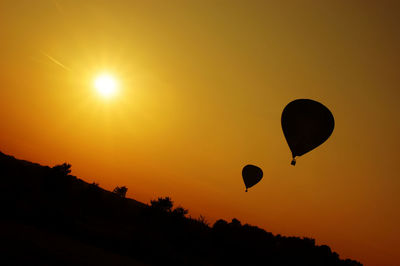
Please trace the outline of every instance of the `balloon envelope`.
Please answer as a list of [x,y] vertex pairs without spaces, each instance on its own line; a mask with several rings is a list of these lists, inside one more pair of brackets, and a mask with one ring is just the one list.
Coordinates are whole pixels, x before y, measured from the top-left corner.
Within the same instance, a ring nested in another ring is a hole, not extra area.
[[246,188],[246,193],[247,191],[247,189],[253,186],[259,182],[262,178],[263,177],[263,173],[262,169],[256,166],[252,165],[246,165],[242,170],[242,174],[243,180],[245,184]]
[[293,159],[292,164],[296,164],[294,158],[302,155],[314,149],[326,141],[332,133],[334,128],[334,118],[329,109],[322,104],[316,101],[308,99],[298,99],[289,103],[283,110],[281,119],[282,129],[292,154]]

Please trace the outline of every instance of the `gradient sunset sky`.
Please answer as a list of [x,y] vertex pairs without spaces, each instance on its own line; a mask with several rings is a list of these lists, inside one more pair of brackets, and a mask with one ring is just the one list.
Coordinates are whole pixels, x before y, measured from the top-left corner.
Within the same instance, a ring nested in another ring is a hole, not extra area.
[[[400,1],[202,1],[0,0],[0,151],[27,160],[50,166],[65,162],[72,163],[73,174],[89,182],[96,182],[108,190],[123,185],[128,187],[128,196],[146,203],[159,196],[170,196],[176,204],[188,208],[192,216],[204,215],[212,224],[218,218],[229,220],[234,217],[245,223],[259,226],[275,234],[314,237],[318,244],[327,244],[342,257],[356,259],[368,266],[400,265],[400,192],[400,106]],[[309,98],[319,101],[329,108],[335,117],[335,130],[326,143],[298,159],[296,167],[290,166],[291,154],[281,130],[281,113],[286,104],[297,98]],[[110,99],[101,98],[92,85],[96,76],[105,72],[114,76],[118,83],[118,93]],[[249,163],[262,167],[264,179],[245,194],[241,173],[242,167]]]

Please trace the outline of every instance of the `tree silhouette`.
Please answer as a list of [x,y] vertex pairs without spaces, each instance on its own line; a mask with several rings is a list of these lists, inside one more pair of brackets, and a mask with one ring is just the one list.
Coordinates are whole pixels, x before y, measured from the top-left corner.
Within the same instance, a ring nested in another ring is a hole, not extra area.
[[123,198],[125,198],[128,188],[124,186],[120,187],[118,186],[113,190],[113,194],[114,193],[119,196]]
[[201,215],[196,219],[200,224],[201,224],[208,227],[209,226],[209,222],[206,220],[205,216]]
[[173,205],[173,203],[170,197],[163,197],[165,198],[160,197],[156,200],[151,200],[151,207],[153,208],[163,210],[161,211],[171,212]]
[[183,209],[185,208],[178,206],[180,207],[178,207],[173,210],[173,214],[175,214],[177,216],[181,217],[185,217],[186,214],[188,214],[188,210],[187,209]]
[[231,225],[234,227],[241,227],[241,223],[238,219],[234,218],[233,218],[231,222]]
[[228,222],[222,219],[220,219],[216,221],[213,226],[213,229],[218,230],[223,229],[221,228],[226,228],[228,226]]

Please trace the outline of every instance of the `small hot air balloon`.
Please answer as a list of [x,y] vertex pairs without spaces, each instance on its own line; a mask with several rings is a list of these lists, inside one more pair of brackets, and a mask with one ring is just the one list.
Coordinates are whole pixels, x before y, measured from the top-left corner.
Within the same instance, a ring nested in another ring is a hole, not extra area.
[[316,101],[308,99],[298,99],[289,103],[284,109],[282,113],[281,122],[283,132],[292,153],[292,160],[291,164],[295,166],[296,162],[295,157],[300,156],[312,150],[322,144],[329,138],[333,131],[335,122],[332,114],[329,109],[322,104]]
[[256,184],[261,180],[263,176],[263,172],[262,169],[254,165],[246,165],[242,170],[242,174],[243,180],[245,184],[247,193],[248,189]]

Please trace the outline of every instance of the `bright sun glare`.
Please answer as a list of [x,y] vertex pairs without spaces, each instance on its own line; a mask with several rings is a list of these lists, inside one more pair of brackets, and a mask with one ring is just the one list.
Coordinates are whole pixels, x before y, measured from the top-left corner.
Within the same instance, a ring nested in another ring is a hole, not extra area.
[[105,98],[110,98],[114,96],[116,94],[117,90],[117,84],[118,86],[116,79],[112,76],[108,74],[102,74],[98,76],[97,76],[94,81],[94,86],[99,94],[101,96]]

